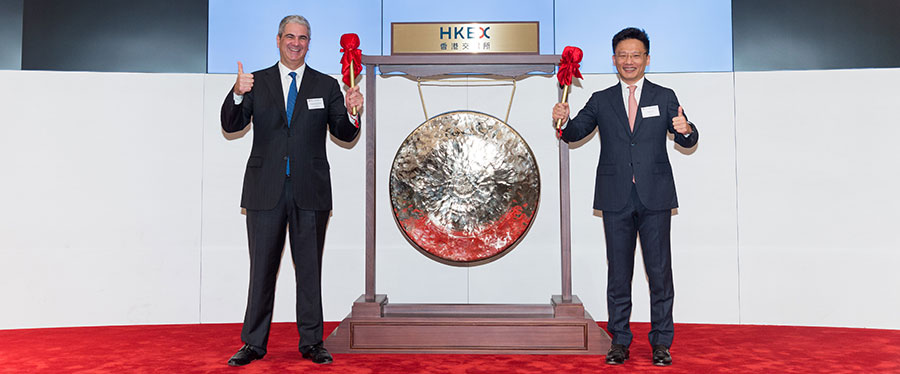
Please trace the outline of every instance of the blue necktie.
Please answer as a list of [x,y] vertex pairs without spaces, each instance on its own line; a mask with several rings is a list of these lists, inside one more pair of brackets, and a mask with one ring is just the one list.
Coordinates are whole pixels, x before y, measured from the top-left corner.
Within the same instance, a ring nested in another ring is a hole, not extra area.
[[[296,72],[290,72],[289,74],[292,80],[289,89],[287,100],[286,113],[287,121],[287,125],[290,129],[290,124],[296,101],[297,95]],[[286,175],[290,176],[290,159],[288,156],[286,167]]]

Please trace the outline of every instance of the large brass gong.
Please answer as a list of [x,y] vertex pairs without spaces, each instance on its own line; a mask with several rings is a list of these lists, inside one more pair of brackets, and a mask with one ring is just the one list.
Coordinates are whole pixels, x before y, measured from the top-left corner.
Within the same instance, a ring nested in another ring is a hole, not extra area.
[[471,111],[456,111],[442,114],[429,119],[413,131],[401,145],[394,159],[390,175],[390,192],[393,214],[402,233],[420,252],[438,261],[457,266],[468,266],[486,263],[498,258],[513,248],[525,234],[533,219],[538,206],[540,193],[540,176],[534,156],[521,136],[501,120],[485,114]]

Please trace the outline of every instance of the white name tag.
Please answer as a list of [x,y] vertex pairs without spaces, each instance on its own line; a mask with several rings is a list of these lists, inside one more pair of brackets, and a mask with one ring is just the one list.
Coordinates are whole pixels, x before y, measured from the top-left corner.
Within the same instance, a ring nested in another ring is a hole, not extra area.
[[656,117],[660,115],[659,112],[658,105],[654,105],[652,106],[643,107],[641,108],[642,112],[642,118]]
[[307,100],[308,108],[309,110],[318,109],[324,109],[325,107],[323,98],[311,98]]

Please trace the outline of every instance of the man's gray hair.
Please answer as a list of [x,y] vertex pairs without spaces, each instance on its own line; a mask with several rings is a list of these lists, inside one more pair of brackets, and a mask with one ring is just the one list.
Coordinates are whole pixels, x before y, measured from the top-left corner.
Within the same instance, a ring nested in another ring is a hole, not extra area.
[[279,25],[278,34],[279,38],[283,34],[285,26],[289,23],[294,23],[299,24],[306,27],[308,31],[309,35],[308,35],[311,39],[311,27],[307,19],[302,16],[298,15],[288,15],[282,19]]

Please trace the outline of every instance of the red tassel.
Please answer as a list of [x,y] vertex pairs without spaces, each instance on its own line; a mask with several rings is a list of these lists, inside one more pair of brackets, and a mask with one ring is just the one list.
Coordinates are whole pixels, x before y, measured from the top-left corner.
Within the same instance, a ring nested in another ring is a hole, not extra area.
[[581,61],[583,57],[583,53],[580,48],[572,46],[566,46],[562,54],[559,66],[559,70],[557,76],[559,82],[561,86],[571,85],[573,76],[583,80],[583,78],[579,70]]
[[344,53],[341,59],[343,81],[347,86],[351,86],[350,73],[350,67],[352,63],[356,76],[361,72],[362,67],[361,62],[361,50],[358,49],[360,43],[358,35],[353,33],[342,34],[340,42],[342,49],[340,51]]

